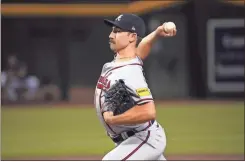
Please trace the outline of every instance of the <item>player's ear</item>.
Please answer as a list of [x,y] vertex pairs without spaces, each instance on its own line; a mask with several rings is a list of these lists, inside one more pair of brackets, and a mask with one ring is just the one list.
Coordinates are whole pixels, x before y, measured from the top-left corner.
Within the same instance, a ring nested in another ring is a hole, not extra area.
[[129,37],[130,39],[129,38],[130,43],[136,41],[137,41],[137,34],[135,33],[130,33]]

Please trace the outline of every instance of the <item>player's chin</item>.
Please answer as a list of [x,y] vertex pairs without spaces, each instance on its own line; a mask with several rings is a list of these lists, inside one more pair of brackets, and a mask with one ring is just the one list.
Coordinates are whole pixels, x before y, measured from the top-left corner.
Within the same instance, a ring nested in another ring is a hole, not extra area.
[[111,44],[110,45],[110,49],[115,52],[116,50],[115,46]]

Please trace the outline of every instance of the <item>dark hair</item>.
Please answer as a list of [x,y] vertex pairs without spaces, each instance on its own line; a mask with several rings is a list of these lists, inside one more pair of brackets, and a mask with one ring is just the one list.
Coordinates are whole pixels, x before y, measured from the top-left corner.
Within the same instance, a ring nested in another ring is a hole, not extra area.
[[142,40],[142,38],[138,36],[137,35],[136,46],[137,48],[139,44]]
[[[141,42],[143,38],[142,38],[138,36],[137,35],[136,46],[137,48],[139,44]],[[128,35],[131,33],[133,32],[128,32]]]

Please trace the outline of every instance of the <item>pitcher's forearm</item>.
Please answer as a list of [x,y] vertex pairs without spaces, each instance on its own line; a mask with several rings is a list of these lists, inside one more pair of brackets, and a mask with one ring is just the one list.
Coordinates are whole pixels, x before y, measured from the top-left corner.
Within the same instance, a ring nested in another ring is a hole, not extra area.
[[149,54],[153,44],[158,37],[157,31],[156,30],[154,31],[142,39],[142,40],[139,44],[137,48],[137,54],[143,61]]
[[145,37],[143,39],[139,44],[137,48],[137,54],[143,61],[150,53],[150,49],[151,51],[152,46],[155,41],[159,36],[166,37],[171,37],[176,35],[177,30],[175,24],[172,22],[167,22],[165,23],[164,23],[151,33]]
[[130,109],[124,113],[119,115],[110,117],[109,120],[107,120],[105,121],[109,124],[116,125],[133,124],[140,124],[149,121],[156,118],[156,113],[155,106],[153,102],[150,102],[142,106],[136,106]]

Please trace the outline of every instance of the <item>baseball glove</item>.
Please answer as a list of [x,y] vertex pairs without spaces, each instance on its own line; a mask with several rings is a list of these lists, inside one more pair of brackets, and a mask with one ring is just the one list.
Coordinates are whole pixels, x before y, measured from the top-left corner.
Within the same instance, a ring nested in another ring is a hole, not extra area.
[[136,103],[133,98],[134,97],[139,98],[139,96],[135,94],[133,90],[127,86],[123,80],[121,79],[119,79],[111,88],[104,92],[106,93],[104,95],[105,99],[104,104],[102,109],[102,113],[107,111],[111,111],[115,114],[113,115],[118,115],[123,113],[130,109],[131,108],[136,105]]

